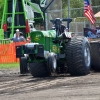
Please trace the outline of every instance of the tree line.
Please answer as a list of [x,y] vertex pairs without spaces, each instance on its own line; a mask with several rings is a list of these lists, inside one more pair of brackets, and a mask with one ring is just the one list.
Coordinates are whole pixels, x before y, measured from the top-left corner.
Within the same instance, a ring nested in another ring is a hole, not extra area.
[[[70,17],[73,18],[80,17],[84,17],[84,0],[70,0]],[[67,18],[68,16],[68,0],[62,0],[62,16],[63,18]],[[91,1],[90,3],[92,7],[94,14],[98,12],[99,10],[100,12],[100,0],[88,0]],[[40,4],[40,0],[30,0],[35,3]],[[55,4],[56,7],[60,5],[59,4]],[[36,17],[42,16],[38,14]],[[39,20],[35,21],[38,23]],[[52,0],[48,0],[49,2]],[[97,6],[99,7],[94,7]]]
[[[84,4],[84,0],[70,0],[70,8],[71,16],[72,18],[79,17],[84,17],[83,13],[84,9],[83,10]],[[67,11],[68,7],[68,0],[62,0],[62,10],[63,8],[62,13],[62,17],[65,18],[68,16],[68,9]],[[96,7],[93,6],[98,6],[100,5],[100,0],[90,0],[91,2],[91,6],[92,4],[94,13],[98,13],[96,12],[100,11],[100,7],[96,8]],[[38,25],[38,23],[42,23],[43,21],[40,14],[39,13],[35,13],[35,21]],[[0,2],[0,19],[1,21],[1,17],[3,12],[3,2]],[[36,3],[40,5],[40,0],[30,0],[34,3]],[[41,8],[43,12],[43,10],[45,8]],[[41,19],[36,19],[36,18],[40,18]],[[48,0],[49,2],[52,0]],[[58,5],[56,4],[55,4],[56,6]]]
[[[84,0],[70,0],[70,7],[71,17],[73,18],[80,17],[84,17]],[[88,0],[91,1],[90,3],[92,7],[94,14],[98,12],[99,10],[100,12],[100,1],[98,0]],[[62,5],[63,9],[67,9],[68,7],[68,0],[62,0],[63,2],[63,7]],[[67,17],[67,13],[64,13],[67,11],[63,10],[63,17]]]

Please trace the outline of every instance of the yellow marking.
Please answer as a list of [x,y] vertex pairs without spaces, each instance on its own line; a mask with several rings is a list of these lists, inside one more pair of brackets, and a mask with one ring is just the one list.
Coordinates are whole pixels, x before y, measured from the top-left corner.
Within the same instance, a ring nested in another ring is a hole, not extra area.
[[57,50],[57,46],[53,45],[52,48],[52,50],[56,52]]

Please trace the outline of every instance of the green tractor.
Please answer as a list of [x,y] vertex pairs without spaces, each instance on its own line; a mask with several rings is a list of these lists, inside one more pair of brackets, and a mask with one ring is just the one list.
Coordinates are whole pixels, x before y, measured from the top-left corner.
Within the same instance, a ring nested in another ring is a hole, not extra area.
[[[25,74],[28,73],[29,70],[33,77],[44,77],[52,75],[53,73],[57,73],[57,74],[69,72],[71,76],[72,75],[76,75],[80,76],[81,75],[85,75],[89,73],[91,65],[91,58],[90,45],[86,37],[77,36],[71,37],[70,37],[72,32],[68,32],[60,33],[60,29],[61,25],[60,20],[60,19],[53,20],[54,24],[55,22],[55,30],[41,31],[35,31],[30,33],[31,41],[31,43],[26,43],[25,45],[19,46],[16,47],[16,57],[19,58],[20,58],[20,72],[21,74]],[[69,21],[69,19],[62,19],[63,22],[64,21],[70,22]]]

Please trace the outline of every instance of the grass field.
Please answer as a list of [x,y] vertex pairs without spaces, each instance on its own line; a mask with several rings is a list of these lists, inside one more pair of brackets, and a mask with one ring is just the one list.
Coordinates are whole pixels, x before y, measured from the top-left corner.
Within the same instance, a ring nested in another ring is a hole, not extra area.
[[7,69],[14,68],[18,68],[19,67],[19,63],[9,63],[5,64],[0,64],[0,69]]

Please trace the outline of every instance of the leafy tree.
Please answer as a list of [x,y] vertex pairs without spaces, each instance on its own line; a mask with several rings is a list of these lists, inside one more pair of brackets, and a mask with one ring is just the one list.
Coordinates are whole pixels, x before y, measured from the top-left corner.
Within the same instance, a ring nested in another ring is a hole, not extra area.
[[[73,18],[77,17],[81,17],[84,16],[83,13],[84,9],[83,11],[84,4],[84,0],[70,0],[70,5],[71,17]],[[67,18],[68,16],[68,0],[62,0],[62,9],[66,9],[64,10],[62,10],[62,14],[63,18]],[[43,23],[43,19],[40,17],[42,17],[41,14],[37,13],[35,13],[35,24],[38,24]],[[96,6],[100,5],[100,0],[91,0],[91,4],[92,6]],[[0,0],[1,1],[0,4],[0,21],[2,16],[3,10],[3,1],[5,0]],[[100,6],[98,9],[93,7],[93,9],[94,13],[98,13],[96,12],[100,11]],[[30,0],[34,3],[40,4],[40,0]],[[58,9],[57,6],[58,8],[59,4],[55,4],[55,6],[52,4],[51,7],[53,5],[53,8]],[[41,8],[43,12],[44,9],[45,8]],[[49,3],[51,0],[48,0]],[[73,9],[76,8],[78,9]],[[80,8],[82,9],[79,9]]]
[[[84,8],[83,10],[84,4],[84,0],[70,0],[70,6],[71,10],[70,8],[71,14],[72,19],[73,18],[78,17],[83,17],[84,15],[83,14]],[[100,0],[91,0],[91,3],[94,13],[98,13],[96,12],[100,11],[100,7],[97,8],[95,7],[92,6],[96,6],[100,5]],[[63,10],[63,17],[67,17],[68,13],[68,9],[67,11],[68,7],[68,0],[62,0],[63,2],[63,9],[65,9],[67,10]],[[76,8],[78,9],[73,9]]]
[[[74,8],[78,8],[83,7],[83,2],[84,4],[83,0],[70,0],[70,7],[71,17],[75,17],[79,16],[79,10],[74,9],[76,10],[71,10]],[[62,2],[63,6],[62,5],[63,9],[67,9],[65,10],[63,10],[63,17],[67,17],[68,15],[68,0],[62,0],[63,4]],[[80,10],[80,15],[82,15],[83,11]]]
[[[94,6],[100,6],[100,0],[91,0],[91,5]],[[98,7],[93,7],[94,14],[95,13],[96,13],[100,11],[100,7],[96,8]]]
[[91,2],[92,6],[96,6],[100,5],[100,0],[91,0]]

